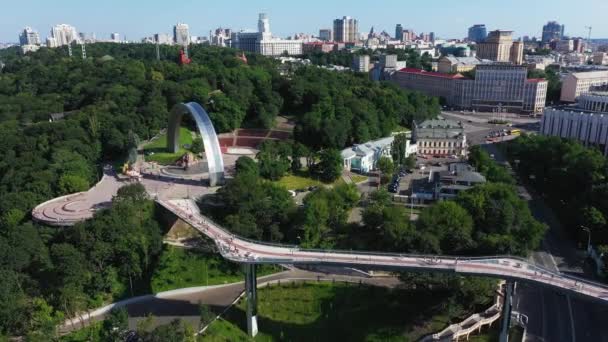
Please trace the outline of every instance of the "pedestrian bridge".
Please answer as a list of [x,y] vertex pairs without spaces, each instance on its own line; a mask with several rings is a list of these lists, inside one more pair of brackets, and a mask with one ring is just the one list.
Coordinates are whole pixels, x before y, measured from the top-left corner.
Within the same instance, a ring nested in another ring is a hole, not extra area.
[[249,264],[312,264],[394,270],[399,271],[445,272],[466,275],[485,276],[516,281],[525,281],[553,288],[566,294],[581,296],[608,304],[608,286],[556,272],[532,264],[523,258],[507,256],[473,257],[459,257],[378,253],[372,252],[304,249],[295,246],[281,245],[249,240],[232,234],[200,213],[197,204],[192,200],[166,200],[156,199],[159,204],[214,241],[223,257],[234,262]]

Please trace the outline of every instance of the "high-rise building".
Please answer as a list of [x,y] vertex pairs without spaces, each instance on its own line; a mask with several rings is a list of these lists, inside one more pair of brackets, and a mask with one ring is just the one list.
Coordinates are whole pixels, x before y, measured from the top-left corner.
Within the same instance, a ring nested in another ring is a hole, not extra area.
[[512,31],[496,30],[490,32],[483,43],[477,44],[477,57],[481,59],[486,59],[499,62],[511,62],[515,64],[521,64],[523,57],[523,43],[519,42],[513,42],[512,37]]
[[319,32],[319,39],[325,41],[333,41],[332,29],[320,29]]
[[353,64],[352,66],[354,71],[359,72],[369,72],[370,58],[368,55],[356,55],[354,56],[353,57]]
[[396,26],[395,33],[395,39],[401,41],[403,41],[403,32],[404,30],[401,24],[397,24]]
[[268,15],[265,13],[261,13],[259,14],[258,27],[258,33],[269,35],[271,34],[269,20]]
[[60,24],[53,27],[51,31],[51,35],[52,39],[46,41],[51,43],[53,46],[48,47],[55,47],[67,45],[75,41],[79,43],[79,37],[76,30],[73,26],[65,24]]
[[258,27],[258,32],[247,32],[243,31],[237,32],[233,32],[230,41],[231,47],[240,49],[246,51],[250,51],[269,56],[278,56],[286,53],[289,55],[301,55],[303,50],[303,40],[294,40],[273,38],[270,29],[269,19],[267,15],[263,13],[259,14]]
[[336,42],[353,43],[358,41],[359,39],[358,21],[355,19],[345,15],[342,19],[335,19],[333,26],[334,39]]
[[475,25],[474,25],[468,29],[468,40],[471,41],[478,43],[482,42],[486,39],[487,35],[486,25],[482,24],[477,24]]
[[585,49],[585,40],[582,38],[575,38],[573,41],[573,49],[574,51],[579,53],[583,53]]
[[116,43],[120,42],[120,34],[118,33],[111,33],[110,38],[112,42],[116,42]]
[[163,33],[156,33],[158,34],[154,34],[154,42],[158,44],[167,45],[171,45],[173,42],[172,38],[169,34]]
[[20,45],[35,45],[37,46],[41,44],[39,33],[31,28],[32,27],[25,27],[19,36]]
[[434,43],[435,41],[435,34],[434,32],[430,32],[429,35],[429,41]]
[[185,46],[189,45],[190,41],[189,27],[187,24],[179,23],[178,24],[174,26],[173,35],[173,41],[178,45]]
[[543,26],[542,33],[542,40],[541,38],[542,43],[546,43],[550,42],[554,40],[561,40],[564,35],[564,25],[560,25],[557,21],[550,21],[545,25]]

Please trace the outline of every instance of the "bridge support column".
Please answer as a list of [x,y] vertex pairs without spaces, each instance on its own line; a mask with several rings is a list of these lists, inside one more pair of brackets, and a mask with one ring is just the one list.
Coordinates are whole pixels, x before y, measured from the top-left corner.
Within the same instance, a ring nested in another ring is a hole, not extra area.
[[245,288],[247,304],[247,332],[250,337],[254,337],[258,334],[257,317],[257,289],[256,264],[245,264]]
[[510,326],[511,321],[512,303],[512,297],[514,289],[514,282],[508,279],[505,286],[503,302],[501,328],[499,338],[499,342],[508,342],[508,337]]

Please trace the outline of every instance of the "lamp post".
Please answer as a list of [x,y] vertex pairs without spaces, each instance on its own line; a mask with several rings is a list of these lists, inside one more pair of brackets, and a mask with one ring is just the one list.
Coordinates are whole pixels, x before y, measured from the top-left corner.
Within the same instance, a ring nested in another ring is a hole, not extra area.
[[581,225],[580,228],[588,233],[587,253],[589,254],[590,253],[591,245],[591,231],[588,227]]

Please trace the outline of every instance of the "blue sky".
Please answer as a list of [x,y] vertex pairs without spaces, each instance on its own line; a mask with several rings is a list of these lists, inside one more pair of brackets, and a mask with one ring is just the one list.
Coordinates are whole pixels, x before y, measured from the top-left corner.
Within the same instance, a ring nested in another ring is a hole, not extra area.
[[275,35],[286,36],[298,32],[316,33],[321,27],[330,27],[333,19],[346,15],[359,19],[360,32],[367,32],[372,25],[377,31],[386,30],[393,35],[395,24],[399,23],[418,32],[434,31],[437,36],[447,38],[460,38],[465,36],[467,28],[473,24],[483,23],[490,29],[509,29],[515,31],[515,36],[539,36],[543,24],[549,20],[557,20],[566,26],[566,33],[575,36],[587,36],[585,26],[593,26],[592,38],[608,38],[608,0],[589,0],[577,2],[566,0],[391,0],[301,0],[297,1],[261,0],[163,0],[2,0],[0,7],[0,42],[17,41],[18,30],[27,25],[40,31],[42,38],[46,37],[52,25],[60,23],[72,24],[81,32],[95,32],[99,38],[107,38],[111,32],[117,32],[131,40],[159,32],[171,32],[172,25],[179,21],[190,25],[192,35],[207,35],[209,30],[221,26],[235,29],[256,27],[257,12],[267,12],[270,17],[272,31]]

